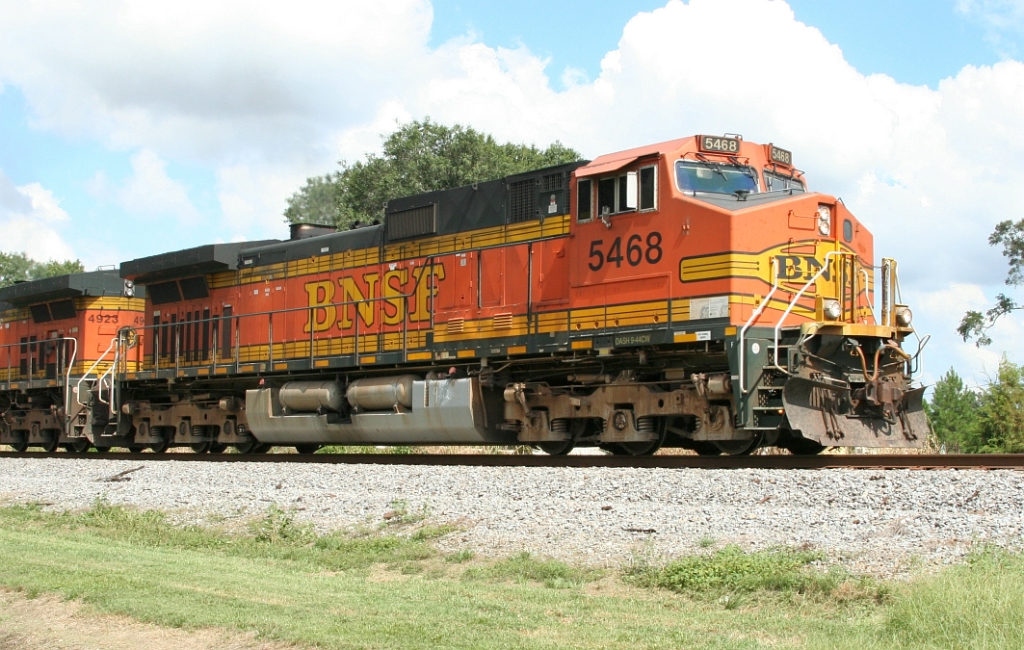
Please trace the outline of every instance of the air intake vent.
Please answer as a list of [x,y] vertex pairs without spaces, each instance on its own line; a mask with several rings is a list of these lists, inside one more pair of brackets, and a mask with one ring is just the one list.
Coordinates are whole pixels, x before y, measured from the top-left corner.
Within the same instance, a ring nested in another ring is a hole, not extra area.
[[179,284],[181,289],[181,293],[184,300],[197,300],[207,298],[209,295],[206,280],[204,276],[197,276],[195,277],[180,279]]
[[437,233],[437,215],[436,204],[433,204],[391,213],[386,216],[386,238],[391,241],[433,234]]
[[464,318],[453,318],[448,321],[447,328],[447,334],[460,334],[464,332]]
[[513,322],[513,315],[510,313],[505,313],[503,314],[498,314],[494,316],[494,329],[511,329]]
[[537,218],[536,197],[537,182],[534,178],[510,184],[509,219],[509,223],[517,223]]
[[547,175],[542,178],[542,188],[544,192],[563,189],[563,182],[564,176],[561,172],[556,174]]

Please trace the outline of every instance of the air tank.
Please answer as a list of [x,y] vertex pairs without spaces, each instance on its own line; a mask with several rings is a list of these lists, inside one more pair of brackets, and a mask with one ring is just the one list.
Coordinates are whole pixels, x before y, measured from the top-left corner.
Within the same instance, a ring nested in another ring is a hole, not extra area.
[[412,409],[412,397],[413,381],[420,379],[412,374],[394,377],[360,379],[351,383],[346,393],[346,397],[350,405],[358,411],[380,411],[393,410],[399,406]]
[[325,410],[339,412],[343,410],[345,402],[345,396],[343,388],[337,381],[295,381],[284,384],[279,391],[279,401],[282,406],[292,411],[299,412],[313,412]]

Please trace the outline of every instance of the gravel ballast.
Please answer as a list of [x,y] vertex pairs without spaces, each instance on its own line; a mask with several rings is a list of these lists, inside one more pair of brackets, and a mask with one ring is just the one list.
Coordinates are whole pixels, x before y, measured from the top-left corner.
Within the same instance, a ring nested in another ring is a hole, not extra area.
[[[380,524],[402,508],[432,524],[454,524],[458,530],[438,541],[445,551],[468,549],[485,556],[501,556],[524,550],[572,562],[601,566],[621,566],[640,555],[656,561],[735,543],[748,550],[787,546],[818,549],[853,571],[887,577],[955,562],[986,543],[1020,549],[1024,530],[1024,473],[1006,470],[750,470],[459,467],[187,462],[0,458],[0,503],[42,503],[49,509],[83,509],[97,500],[171,512],[178,523],[243,520],[265,514],[272,503],[293,513],[296,521],[311,521],[321,530]],[[119,482],[104,480],[138,467]]]

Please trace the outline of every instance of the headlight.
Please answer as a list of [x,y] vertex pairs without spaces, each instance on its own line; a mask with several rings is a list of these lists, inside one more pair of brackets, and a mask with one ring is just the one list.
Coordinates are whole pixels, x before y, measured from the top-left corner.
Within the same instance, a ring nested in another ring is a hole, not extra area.
[[903,327],[910,327],[913,318],[913,314],[909,308],[904,306],[897,309],[895,315],[897,324]]
[[133,280],[124,280],[123,287],[123,293],[124,297],[131,298],[135,297],[135,286]]
[[818,220],[818,231],[821,236],[829,236],[831,227],[831,213],[829,205],[819,204],[817,212]]
[[837,320],[841,318],[842,314],[842,309],[840,303],[836,300],[826,300],[823,304],[823,314],[826,319],[833,320]]

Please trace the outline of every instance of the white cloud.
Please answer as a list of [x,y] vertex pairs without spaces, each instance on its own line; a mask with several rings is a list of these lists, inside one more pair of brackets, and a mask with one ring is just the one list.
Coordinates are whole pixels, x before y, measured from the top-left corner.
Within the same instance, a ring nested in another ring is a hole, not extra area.
[[142,218],[175,218],[181,225],[194,225],[200,221],[200,214],[189,198],[187,188],[167,175],[167,163],[150,150],[143,150],[131,157],[132,176],[128,178],[124,185],[116,190],[116,200],[131,215]]
[[248,166],[240,165],[218,170],[218,196],[225,221],[224,225],[232,240],[238,240],[241,235],[253,240],[287,238],[287,228],[283,215],[286,200],[304,181],[304,177],[281,169],[255,170]]
[[0,250],[9,253],[25,253],[31,258],[41,261],[75,259],[75,253],[63,240],[59,232],[62,222],[67,222],[69,218],[51,192],[37,183],[15,186],[1,169],[0,171],[0,230],[3,234],[0,240]]

